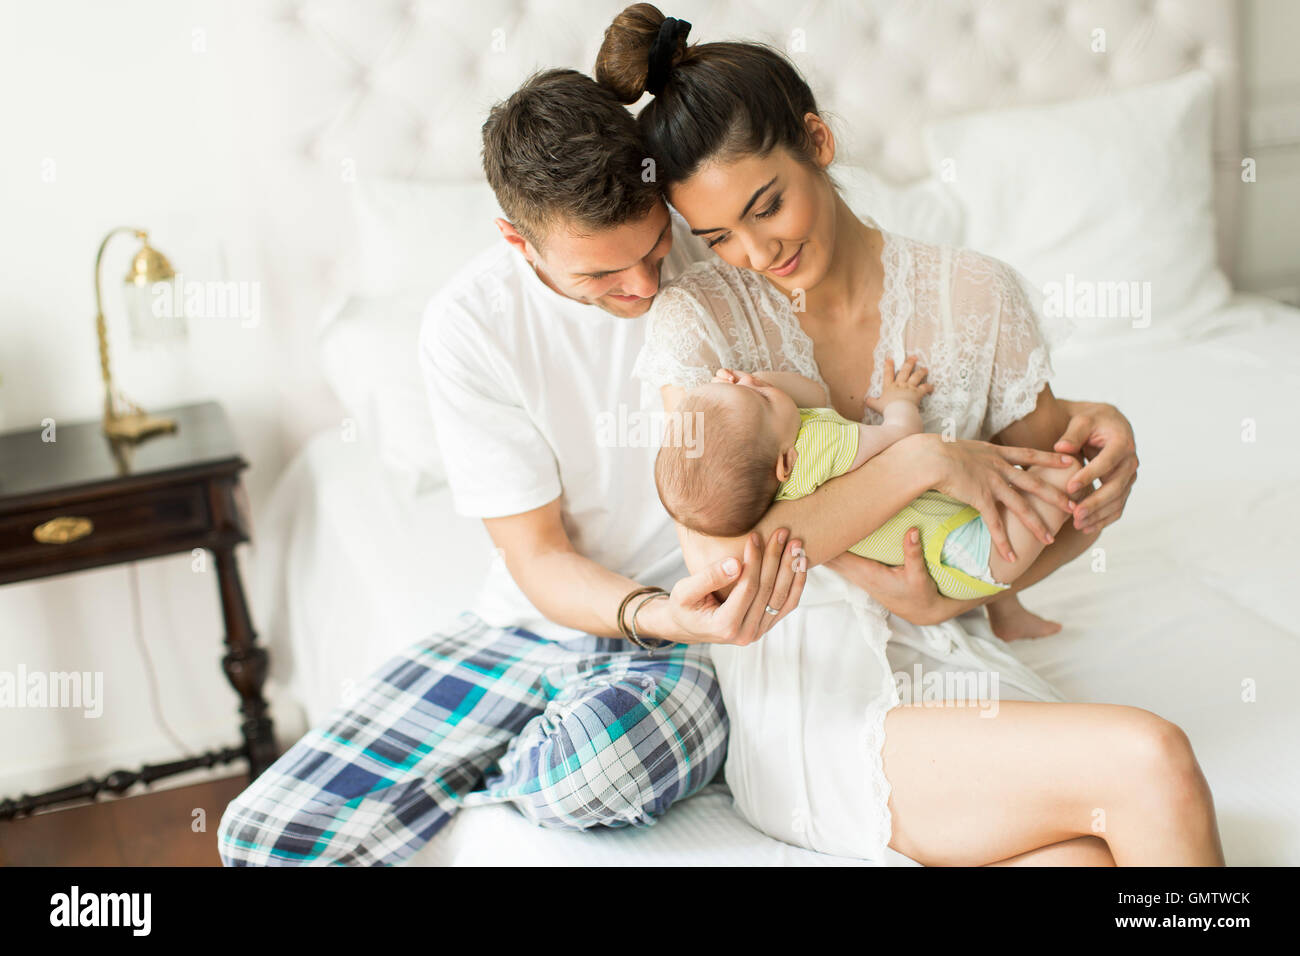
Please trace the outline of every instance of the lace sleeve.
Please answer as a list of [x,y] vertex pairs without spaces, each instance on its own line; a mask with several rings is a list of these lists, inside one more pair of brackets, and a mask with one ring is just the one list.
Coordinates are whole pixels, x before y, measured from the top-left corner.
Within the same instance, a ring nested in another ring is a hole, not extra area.
[[709,334],[714,322],[700,300],[689,289],[682,286],[670,286],[660,291],[651,309],[645,341],[634,364],[633,375],[642,381],[643,404],[657,402],[659,389],[667,385],[689,388],[711,381],[716,369],[727,364],[716,342],[716,337]]
[[991,281],[987,290],[991,300],[990,313],[996,325],[990,332],[995,340],[986,411],[981,427],[981,438],[988,440],[1008,426],[1033,412],[1042,388],[1054,375],[1049,351],[1068,335],[1069,327],[1057,322],[1045,323],[1035,302],[1038,297],[1021,274],[1008,265],[997,260],[985,259],[991,267]]

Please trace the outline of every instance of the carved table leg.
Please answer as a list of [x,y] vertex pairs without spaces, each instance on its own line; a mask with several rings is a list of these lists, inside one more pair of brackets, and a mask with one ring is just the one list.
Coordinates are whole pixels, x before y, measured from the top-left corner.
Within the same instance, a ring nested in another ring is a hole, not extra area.
[[228,679],[241,697],[241,712],[244,718],[241,729],[248,748],[250,764],[250,779],[254,779],[274,761],[277,755],[267,703],[262,695],[268,660],[266,650],[257,645],[232,545],[212,549],[217,566],[228,653],[223,657],[223,667]]

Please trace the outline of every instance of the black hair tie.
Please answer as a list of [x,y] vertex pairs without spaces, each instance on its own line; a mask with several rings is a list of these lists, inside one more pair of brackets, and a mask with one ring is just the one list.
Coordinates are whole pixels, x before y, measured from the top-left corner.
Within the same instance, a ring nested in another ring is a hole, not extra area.
[[645,89],[655,97],[661,94],[672,72],[672,61],[680,41],[684,40],[692,27],[689,22],[668,16],[660,26],[658,33],[650,48]]

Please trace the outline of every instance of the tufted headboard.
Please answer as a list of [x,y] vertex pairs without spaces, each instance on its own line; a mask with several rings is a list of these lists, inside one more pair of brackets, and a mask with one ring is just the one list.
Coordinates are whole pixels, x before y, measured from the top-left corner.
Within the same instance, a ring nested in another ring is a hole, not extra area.
[[[723,0],[665,0],[660,9],[693,23],[691,40],[758,39],[787,51],[809,80],[836,128],[843,159],[902,183],[926,174],[921,127],[933,117],[988,108],[1059,101],[1171,77],[1199,65],[1216,79],[1215,149],[1221,258],[1231,274],[1241,142],[1238,6],[1234,0]],[[347,183],[366,176],[451,180],[479,179],[479,129],[487,109],[537,69],[557,65],[590,71],[604,28],[624,4],[615,0],[276,0],[256,7],[256,29],[265,45],[249,67],[273,120],[266,131],[272,156],[263,183],[279,211],[277,250],[306,256],[303,275],[328,290],[348,252]],[[1105,52],[1092,52],[1100,30],[1104,32]]]

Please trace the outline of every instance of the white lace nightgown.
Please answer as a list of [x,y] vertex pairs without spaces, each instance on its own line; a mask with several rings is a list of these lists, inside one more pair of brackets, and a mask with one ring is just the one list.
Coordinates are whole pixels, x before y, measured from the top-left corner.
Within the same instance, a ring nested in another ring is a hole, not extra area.
[[[900,703],[979,697],[989,712],[997,699],[1061,701],[1056,690],[1009,654],[989,628],[982,608],[940,625],[919,627],[890,614],[868,594],[825,567],[811,568],[800,606],[750,647],[711,646],[731,726],[726,776],[738,809],[753,825],[777,839],[827,853],[895,864],[913,862],[891,849],[890,784],[882,772],[885,713]],[[985,440],[1034,410],[1039,392],[1052,375],[1048,349],[1069,332],[1067,327],[1046,328],[1019,274],[1002,262],[968,250],[932,245],[882,231],[884,283],[869,395],[880,396],[885,358],[917,354],[935,388],[920,408],[925,431]],[[794,371],[822,383],[812,346],[785,297],[760,275],[713,259],[695,266],[658,294],[635,372],[646,388],[646,401],[659,402],[658,388],[669,384],[690,387],[708,381],[716,368]],[[868,407],[863,422],[879,425],[882,416]]]

